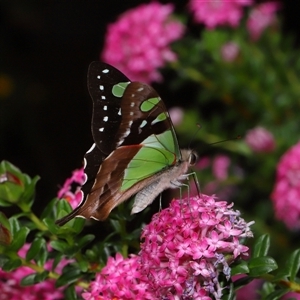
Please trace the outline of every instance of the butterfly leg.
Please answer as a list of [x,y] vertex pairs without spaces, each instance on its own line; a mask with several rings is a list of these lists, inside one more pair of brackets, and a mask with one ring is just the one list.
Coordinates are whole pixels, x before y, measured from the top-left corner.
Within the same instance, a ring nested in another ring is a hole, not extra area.
[[159,200],[159,211],[163,210],[162,209],[162,193],[160,193]]

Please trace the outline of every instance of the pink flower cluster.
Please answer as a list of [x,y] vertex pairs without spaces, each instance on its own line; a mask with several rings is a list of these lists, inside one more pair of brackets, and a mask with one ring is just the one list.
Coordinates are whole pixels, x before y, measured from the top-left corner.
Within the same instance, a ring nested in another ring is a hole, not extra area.
[[[196,197],[179,201],[175,199],[168,208],[155,215],[149,225],[145,226],[142,235],[143,241],[139,255],[125,259],[117,253],[116,259],[110,258],[107,265],[96,277],[90,286],[90,291],[83,294],[84,300],[133,299],[141,300],[152,299],[200,299],[204,300],[221,299],[222,295],[222,288],[219,282],[219,276],[222,272],[228,279],[230,275],[230,264],[236,259],[248,255],[248,247],[241,244],[241,240],[247,237],[253,237],[250,228],[251,222],[247,224],[240,216],[239,212],[231,209],[232,206],[223,201],[217,201],[211,196],[202,195],[201,197]],[[232,257],[229,262],[226,257]]]
[[[82,199],[82,193],[80,189],[80,188],[83,184],[85,180],[85,176],[83,167],[80,169],[74,170],[71,177],[67,179],[66,180],[63,186],[59,191],[57,197],[66,199],[70,204],[73,209],[74,209],[78,206]],[[72,186],[74,183],[78,185],[75,191],[72,191]]]
[[148,4],[143,4],[122,14],[116,22],[109,25],[106,37],[101,59],[106,62],[114,66],[126,74],[130,79],[145,82],[157,81],[161,80],[161,76],[157,69],[163,67],[166,62],[175,60],[176,56],[169,47],[170,43],[180,38],[184,32],[184,26],[176,20],[172,20],[171,15],[173,8],[172,4],[163,5],[157,2],[152,2]]
[[[31,300],[55,300],[64,299],[64,297],[62,288],[55,288],[55,279],[49,279],[39,283],[29,286],[24,286],[24,287],[20,285],[22,279],[31,274],[35,271],[26,266],[22,266],[11,272],[6,272],[0,269],[0,299],[18,300],[22,299]],[[19,251],[19,257],[25,258],[26,254],[30,247],[30,244],[25,244]],[[63,267],[69,262],[63,259],[54,271],[61,274]],[[45,265],[45,270],[51,271],[52,267],[53,261],[48,261]]]
[[237,27],[243,15],[243,6],[251,5],[253,1],[251,0],[234,0],[230,1],[226,0],[210,0],[204,1],[194,0],[190,0],[189,7],[193,14],[196,22],[203,23],[209,29],[213,29],[219,25],[229,25],[233,27]]
[[299,142],[289,149],[281,158],[277,166],[276,182],[271,195],[271,199],[273,200],[276,216],[278,219],[283,221],[289,228],[294,229],[300,229],[300,161],[300,142]]
[[280,3],[272,1],[274,2],[266,2],[256,6],[251,12],[249,17],[247,21],[247,27],[249,31],[250,35],[253,40],[257,40],[265,29],[270,26],[276,22],[275,13],[280,7]]
[[260,126],[258,126],[248,131],[246,135],[245,140],[246,144],[255,152],[268,153],[274,151],[275,147],[276,147],[275,140],[273,134],[266,129]]

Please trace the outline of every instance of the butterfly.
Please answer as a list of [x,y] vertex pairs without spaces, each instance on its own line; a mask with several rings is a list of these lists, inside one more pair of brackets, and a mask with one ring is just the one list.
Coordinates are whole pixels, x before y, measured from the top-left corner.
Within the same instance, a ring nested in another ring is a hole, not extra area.
[[135,195],[131,214],[138,213],[148,206],[163,191],[168,188],[177,188],[182,186],[181,181],[188,177],[187,172],[190,166],[194,165],[197,159],[197,154],[191,150],[180,150],[173,124],[162,100],[156,91],[149,85],[139,82],[132,82],[121,72],[109,64],[95,61],[90,64],[88,71],[88,89],[93,102],[93,112],[91,126],[94,143],[84,156],[84,171],[87,179],[81,188],[83,199],[79,206],[69,214],[55,222],[59,225],[63,225],[75,217],[92,218],[98,220],[105,220],[113,209],[119,204]]

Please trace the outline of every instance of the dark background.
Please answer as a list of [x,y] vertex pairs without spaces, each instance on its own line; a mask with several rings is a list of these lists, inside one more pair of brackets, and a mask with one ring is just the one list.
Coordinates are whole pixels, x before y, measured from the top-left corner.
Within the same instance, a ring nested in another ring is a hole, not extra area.
[[[98,60],[103,44],[107,24],[115,21],[118,15],[128,9],[150,1],[120,1],[112,0],[84,1],[72,0],[50,1],[9,1],[0,1],[0,160],[8,160],[30,176],[41,175],[41,180],[38,184],[37,203],[48,201],[55,196],[59,187],[75,168],[81,167],[84,153],[89,149],[92,142],[90,127],[92,104],[86,85],[86,74],[89,63],[94,60]],[[295,36],[294,46],[298,48],[300,42],[299,1],[284,1],[280,16],[283,20],[283,33]],[[177,13],[185,11],[187,1],[174,1]],[[171,99],[164,97],[167,107],[172,105]],[[164,93],[162,84],[156,87],[160,93]]]

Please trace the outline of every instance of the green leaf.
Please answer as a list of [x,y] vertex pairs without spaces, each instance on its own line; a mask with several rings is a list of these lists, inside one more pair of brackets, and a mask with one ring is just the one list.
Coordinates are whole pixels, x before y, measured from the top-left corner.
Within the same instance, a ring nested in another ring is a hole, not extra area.
[[13,237],[20,229],[20,224],[17,218],[16,217],[12,217],[9,219],[11,231]]
[[1,224],[10,231],[11,231],[11,227],[8,219],[4,214],[5,213],[0,212],[0,224]]
[[73,267],[71,269],[70,267],[68,268],[65,267],[63,273],[57,280],[55,284],[55,285],[57,288],[62,286],[69,285],[76,282],[82,275],[80,270]]
[[22,195],[20,201],[26,203],[28,207],[31,207],[33,203],[35,192],[36,184],[40,178],[39,176],[36,176],[32,179],[26,175],[26,176],[29,180],[29,184],[27,184],[23,194]]
[[86,221],[84,218],[76,217],[78,218],[74,218],[74,222],[72,228],[75,234],[79,234],[81,232],[85,225]]
[[253,281],[254,278],[247,276],[240,278],[234,281],[234,285],[235,289],[236,290],[248,284],[252,281]]
[[26,260],[29,261],[36,258],[41,251],[44,251],[46,243],[46,242],[43,238],[39,237],[36,237],[31,244],[30,248],[29,249],[26,254]]
[[78,299],[77,294],[75,288],[75,286],[73,285],[71,285],[67,287],[64,291],[65,299],[72,300],[76,300]]
[[45,264],[48,258],[49,253],[47,247],[46,243],[44,244],[43,244],[37,257],[35,260],[38,266],[39,266],[43,267]]
[[52,234],[56,235],[60,229],[55,223],[56,222],[52,219],[54,218],[47,217],[43,219],[42,218],[43,223],[47,226],[49,230]]
[[30,230],[26,227],[21,227],[19,231],[14,234],[12,243],[9,245],[8,249],[11,250],[16,251],[16,252],[25,244],[28,233],[29,235]]
[[52,271],[54,271],[59,264],[65,257],[66,256],[62,253],[56,253],[52,266]]
[[56,205],[58,200],[59,199],[55,198],[51,200],[45,207],[40,217],[41,221],[42,220],[46,218],[52,218],[52,219],[57,216],[54,216],[54,212],[56,209]]
[[1,254],[0,255],[0,268],[2,268],[4,264],[10,260],[10,259],[7,255]]
[[231,268],[231,274],[233,277],[233,275],[249,273],[248,263],[246,261],[242,261],[242,262],[235,266]]
[[22,261],[18,258],[14,259],[11,259],[9,260],[3,265],[2,270],[8,272],[10,272],[16,269],[22,265]]
[[95,236],[91,234],[88,234],[84,236],[79,240],[78,245],[81,248],[85,247],[88,244],[95,239]]
[[89,268],[89,263],[85,260],[80,260],[79,262],[78,260],[78,265],[81,271],[83,272],[87,272]]
[[248,261],[248,265],[249,269],[250,270],[249,275],[255,277],[263,275],[272,271],[278,268],[276,261],[271,257],[266,257],[268,256],[264,257],[258,257],[252,258]]
[[269,250],[270,246],[270,239],[269,235],[265,234],[265,235],[260,236],[256,242],[254,246],[254,249],[252,257],[254,257],[253,258],[266,256]]
[[290,291],[287,289],[279,289],[281,290],[276,290],[269,294],[265,297],[265,300],[277,300],[282,299],[282,296],[286,294],[286,293]]
[[68,201],[65,200],[65,199],[61,199],[57,201],[57,209],[58,215],[57,213],[57,218],[60,218],[64,216],[72,211],[72,208]]
[[51,241],[50,244],[52,248],[62,253],[66,253],[68,248],[69,248],[69,246],[65,241],[59,240],[55,240],[57,241]]
[[9,245],[10,244],[12,240],[12,236],[10,228],[10,224],[8,220],[5,215],[1,212],[0,213],[0,244],[7,245]]
[[47,277],[49,273],[48,271],[46,271],[39,273],[35,273],[28,275],[23,278],[22,279],[20,285],[23,286],[28,286],[33,285],[40,282],[44,281]]
[[222,300],[235,300],[236,296],[235,298],[234,286],[232,282],[230,285],[226,286],[226,290],[225,290],[223,295],[222,296]]
[[286,266],[287,268],[290,272],[290,279],[293,281],[295,281],[297,273],[299,272],[300,266],[300,249],[296,249],[291,255],[287,262]]

